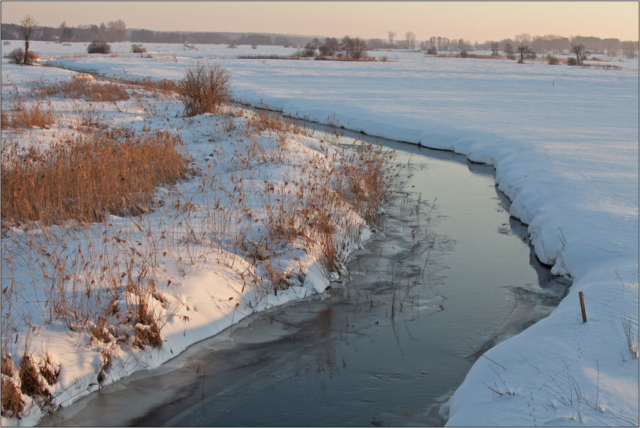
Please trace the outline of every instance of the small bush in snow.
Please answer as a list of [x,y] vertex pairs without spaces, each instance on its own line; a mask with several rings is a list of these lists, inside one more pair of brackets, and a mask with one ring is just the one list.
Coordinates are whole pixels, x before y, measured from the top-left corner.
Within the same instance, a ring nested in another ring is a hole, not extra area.
[[132,43],[131,48],[132,53],[144,53],[146,52],[146,48],[145,48],[140,44],[133,44]]
[[98,53],[99,54],[109,54],[111,51],[111,46],[107,43],[104,41],[92,41],[88,46],[86,51],[90,54]]
[[199,65],[187,70],[185,77],[180,83],[181,98],[185,108],[185,115],[192,116],[205,113],[216,113],[223,104],[228,104],[231,100],[230,77],[228,72],[218,64],[208,65]]
[[577,64],[577,60],[574,58],[568,58],[568,65],[571,66],[576,66]]
[[[24,58],[24,52],[22,48],[16,48],[4,57],[8,58],[10,63],[17,64],[23,64]],[[29,51],[27,57],[27,65],[31,64],[39,59],[39,57],[37,53]]]
[[547,57],[547,61],[549,65],[558,65],[560,61],[559,60],[559,59],[555,57],[550,54],[548,54]]

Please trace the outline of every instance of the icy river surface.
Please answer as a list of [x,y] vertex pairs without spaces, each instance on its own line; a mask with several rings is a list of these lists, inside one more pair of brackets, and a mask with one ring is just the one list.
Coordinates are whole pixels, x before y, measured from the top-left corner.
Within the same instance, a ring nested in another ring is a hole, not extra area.
[[[448,399],[483,352],[549,314],[566,292],[569,282],[552,277],[547,268],[539,264],[528,244],[526,226],[509,216],[509,201],[495,189],[493,167],[469,163],[464,156],[385,140],[385,147],[397,149],[398,161],[407,165],[402,192],[390,208],[384,227],[349,259],[349,276],[323,294],[252,317],[210,339],[197,344],[156,370],[139,372],[82,399],[40,422],[44,425],[159,426],[440,426],[446,422]],[[336,137],[316,131],[315,137],[330,139]],[[348,144],[354,135],[344,135],[339,142]]]

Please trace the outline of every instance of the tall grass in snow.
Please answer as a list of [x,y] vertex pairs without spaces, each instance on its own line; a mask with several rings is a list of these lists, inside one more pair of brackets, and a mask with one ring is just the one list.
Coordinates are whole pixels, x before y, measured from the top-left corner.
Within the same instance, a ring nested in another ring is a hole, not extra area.
[[182,140],[178,136],[161,132],[150,132],[139,135],[115,131],[107,133],[93,133],[81,136],[72,141],[59,142],[42,151],[32,148],[25,152],[15,144],[4,145],[2,149],[2,221],[11,224],[27,221],[42,221],[44,225],[58,223],[71,219],[79,221],[100,221],[106,213],[119,214],[138,214],[151,208],[154,193],[157,186],[171,184],[187,175],[188,161],[181,148]]

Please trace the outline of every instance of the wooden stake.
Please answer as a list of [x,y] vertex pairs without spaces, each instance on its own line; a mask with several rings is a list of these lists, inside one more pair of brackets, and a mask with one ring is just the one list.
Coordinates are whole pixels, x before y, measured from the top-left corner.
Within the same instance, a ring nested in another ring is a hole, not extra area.
[[581,291],[580,290],[579,295],[581,308],[582,314],[583,323],[585,323],[587,322],[586,311],[584,301],[583,292]]
[[204,366],[203,377],[202,394],[202,398],[204,398],[205,381],[206,375],[206,363]]

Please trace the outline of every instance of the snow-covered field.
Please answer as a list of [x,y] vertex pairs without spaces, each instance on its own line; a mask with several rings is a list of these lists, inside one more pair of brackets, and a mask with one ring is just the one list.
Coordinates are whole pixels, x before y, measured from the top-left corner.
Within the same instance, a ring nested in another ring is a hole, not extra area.
[[[637,341],[638,329],[638,61],[611,59],[621,70],[551,66],[542,61],[520,66],[513,61],[424,57],[421,53],[384,52],[391,62],[343,62],[234,59],[237,54],[289,54],[295,50],[273,47],[228,49],[224,46],[198,45],[198,50],[187,50],[181,45],[145,45],[153,58],[129,55],[130,43],[113,44],[118,56],[83,56],[85,44],[65,46],[35,42],[32,49],[51,60],[50,64],[77,70],[91,70],[107,76],[134,78],[181,79],[186,67],[199,62],[217,60],[231,72],[235,97],[249,104],[265,105],[288,114],[343,126],[366,133],[466,154],[473,161],[492,163],[497,168],[496,183],[513,202],[510,213],[528,224],[535,251],[540,260],[553,266],[553,273],[569,275],[575,280],[568,295],[549,317],[492,349],[476,363],[449,403],[449,425],[638,425],[638,362],[628,348],[622,321],[626,318]],[[584,292],[588,323],[582,325],[578,294]],[[3,82],[24,70],[3,68]],[[33,67],[33,75],[50,71]],[[2,46],[4,52],[15,46]]]

